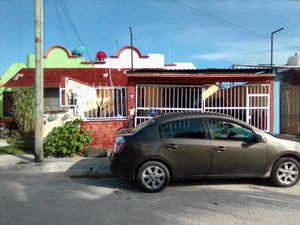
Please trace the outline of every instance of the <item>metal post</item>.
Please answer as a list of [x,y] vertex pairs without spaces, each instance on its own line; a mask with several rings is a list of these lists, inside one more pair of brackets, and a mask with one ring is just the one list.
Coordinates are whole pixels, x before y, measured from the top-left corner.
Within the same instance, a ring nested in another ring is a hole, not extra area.
[[130,26],[129,28],[130,32],[130,36],[131,50],[131,70],[133,70],[133,39],[132,30]]
[[272,32],[271,35],[271,64],[270,62],[271,66],[271,70],[273,74],[273,38],[274,34],[284,29],[285,28],[281,28],[279,29],[278,29]]
[[35,162],[42,162],[44,157],[43,156],[43,119],[44,101],[43,94],[44,96],[43,85],[43,0],[35,0],[35,49],[36,58],[35,81]]

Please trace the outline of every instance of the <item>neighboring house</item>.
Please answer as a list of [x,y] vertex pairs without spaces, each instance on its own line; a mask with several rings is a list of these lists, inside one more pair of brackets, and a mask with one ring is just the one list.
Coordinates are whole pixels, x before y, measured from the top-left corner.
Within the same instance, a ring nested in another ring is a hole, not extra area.
[[[153,54],[143,55],[138,49],[134,47],[131,49],[131,46],[126,46],[119,50],[116,56],[110,56],[108,59],[105,54],[95,63],[95,68],[104,68],[127,69],[131,69],[131,60],[134,69],[196,69],[192,63],[186,62],[182,62],[170,64],[165,64],[165,60],[164,55],[160,54]],[[131,55],[131,51],[132,49],[132,58]]]
[[282,68],[279,70],[277,78],[280,82],[280,105],[281,103],[280,112],[280,125],[281,133],[293,135],[300,135],[300,56],[296,54],[293,56],[289,57],[287,65],[285,65],[289,68]]
[[11,99],[11,90],[12,89],[3,87],[7,81],[11,79],[20,69],[25,68],[28,66],[25,64],[19,63],[15,63],[7,70],[1,78],[0,83],[0,118],[6,122],[10,120],[11,114],[11,106],[12,108]]
[[[5,87],[6,82],[10,80],[13,77],[17,78],[17,77],[22,75],[15,76],[21,69],[26,68],[35,68],[35,55],[27,55],[27,64],[21,63],[16,63],[11,66],[4,74],[1,78],[0,83],[1,84],[0,91],[0,120],[9,121],[12,115],[11,112],[12,103],[11,98],[12,94],[10,88]],[[83,63],[86,61],[84,59],[78,56],[73,56],[68,50],[61,46],[54,46],[49,48],[44,57],[44,67],[47,68],[92,68],[93,65]]]
[[[296,53],[295,55],[288,58],[287,64],[283,65],[273,65],[273,70],[272,72],[276,75],[274,83],[274,127],[273,131],[277,134],[281,134],[298,135],[300,134],[300,73],[300,56]],[[253,68],[270,69],[270,65],[268,64],[263,65],[259,64],[255,65],[251,64],[241,64],[237,65],[234,65],[234,67],[239,68]]]

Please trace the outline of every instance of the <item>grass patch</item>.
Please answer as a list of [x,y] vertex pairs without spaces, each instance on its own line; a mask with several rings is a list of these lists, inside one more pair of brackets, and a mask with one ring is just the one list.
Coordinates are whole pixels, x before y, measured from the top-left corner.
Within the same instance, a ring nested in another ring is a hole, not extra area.
[[24,154],[33,154],[34,150],[34,143],[30,142],[25,142],[23,143],[18,143],[12,144],[8,146],[0,147],[0,155],[3,154],[19,155]]

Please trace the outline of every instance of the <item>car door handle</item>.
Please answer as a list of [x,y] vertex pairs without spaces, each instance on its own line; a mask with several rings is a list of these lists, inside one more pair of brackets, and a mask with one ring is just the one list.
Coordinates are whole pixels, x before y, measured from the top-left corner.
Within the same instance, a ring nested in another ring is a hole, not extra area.
[[179,146],[172,144],[168,144],[170,145],[165,145],[165,148],[168,148],[170,150],[179,148],[177,147]]
[[215,151],[222,152],[226,150],[226,148],[222,146],[217,146],[219,147],[214,147],[214,149]]

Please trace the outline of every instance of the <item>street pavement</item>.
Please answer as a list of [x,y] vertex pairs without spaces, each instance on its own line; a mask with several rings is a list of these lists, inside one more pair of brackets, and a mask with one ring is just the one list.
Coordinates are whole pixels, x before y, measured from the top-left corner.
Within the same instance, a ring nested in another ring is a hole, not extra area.
[[12,172],[0,172],[0,224],[7,225],[87,225],[91,224],[108,225],[160,225],[195,224],[222,225],[245,224],[250,225],[261,224],[270,225],[274,224],[295,225],[300,224],[300,184],[290,188],[275,188],[266,180],[253,179],[241,180],[211,180],[174,182],[162,192],[153,194],[143,193],[134,183],[116,178],[78,179],[73,179],[62,173],[26,173]]

